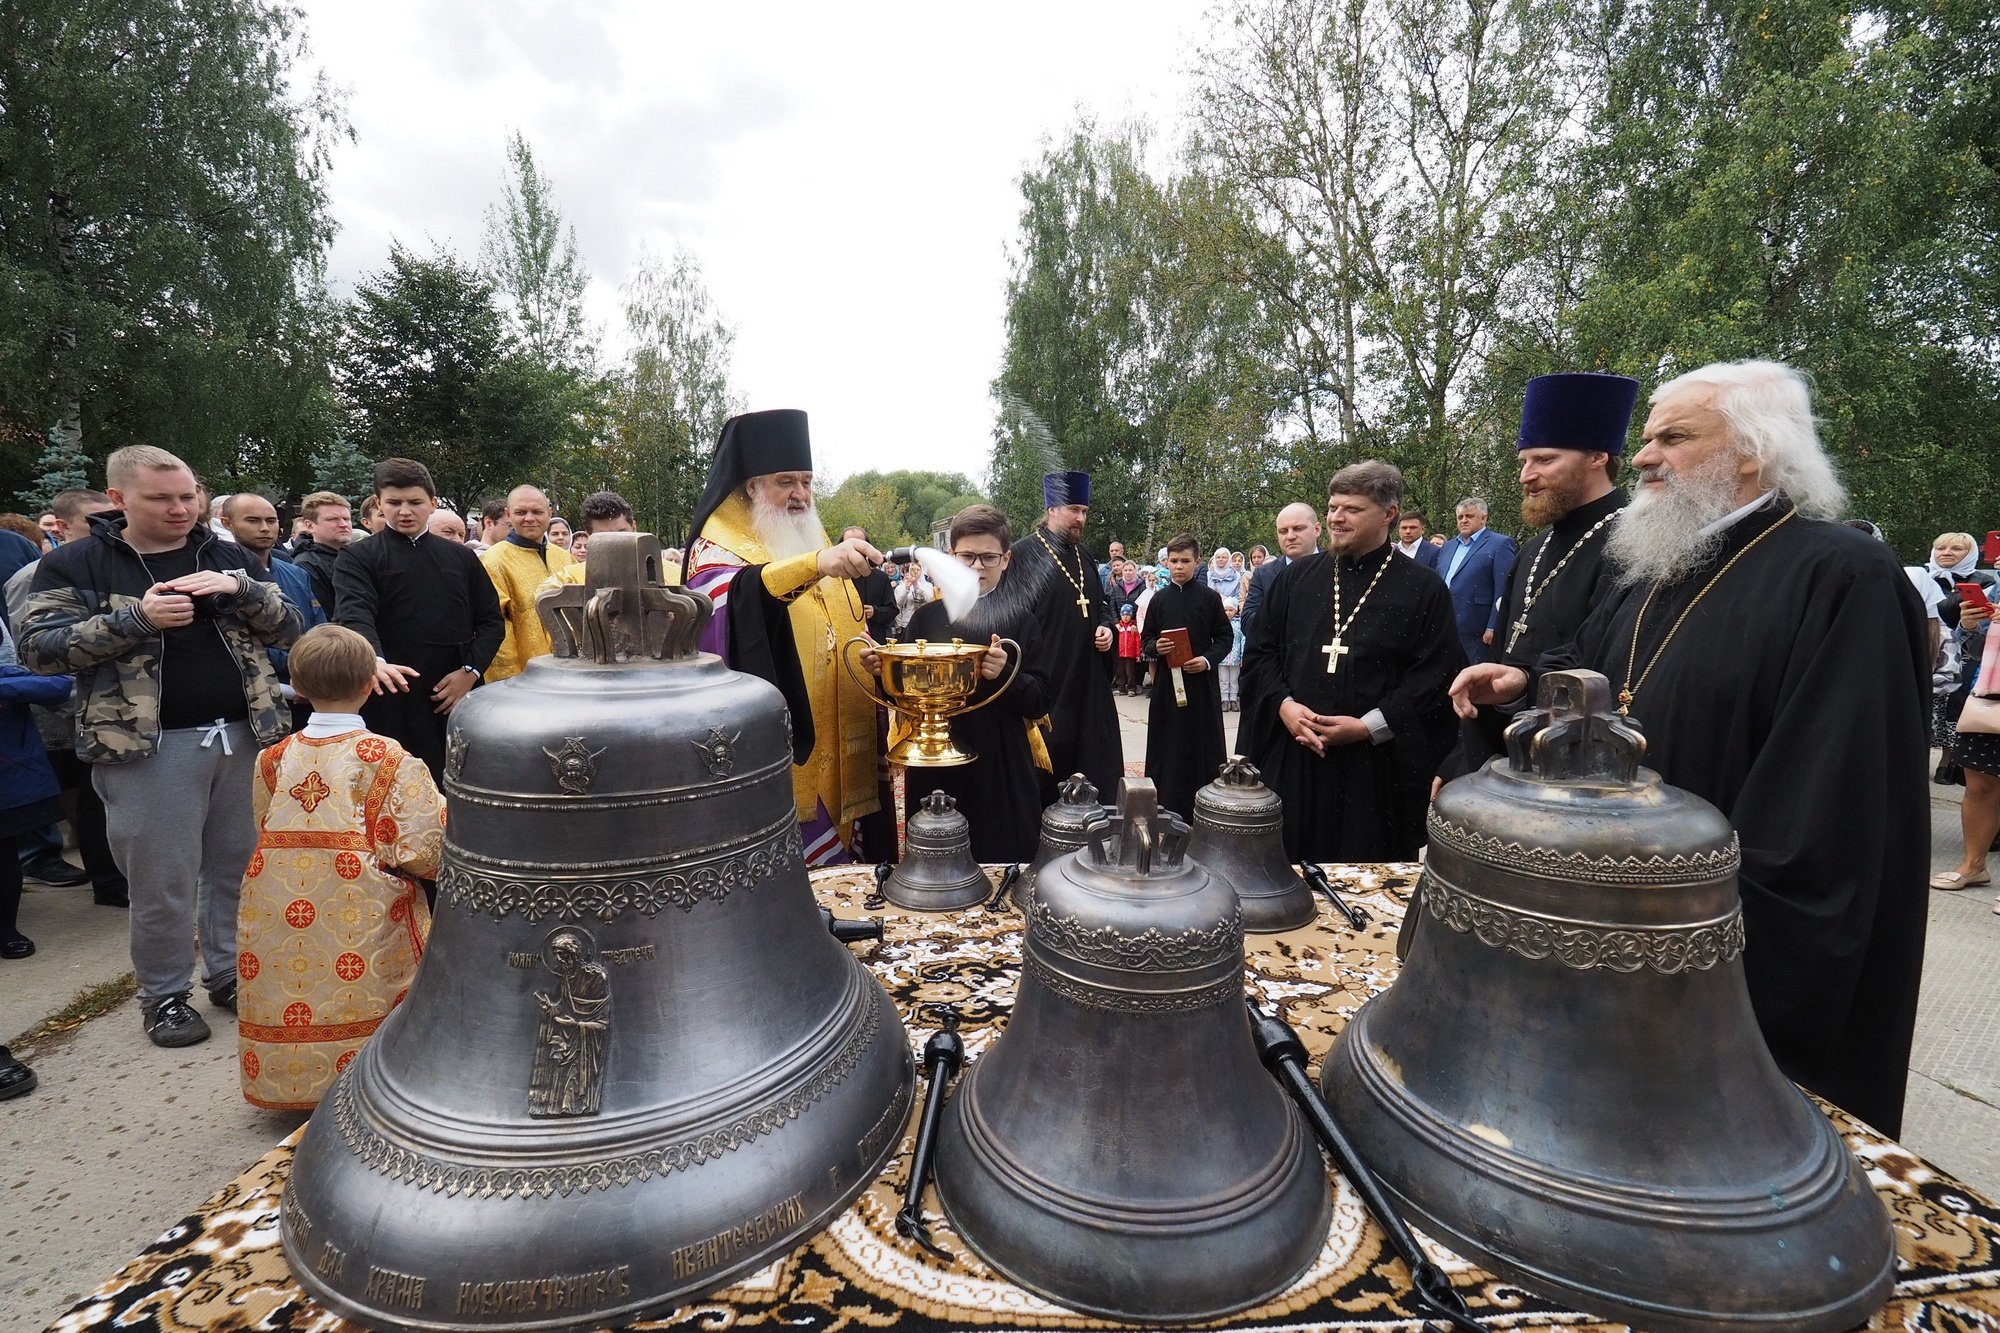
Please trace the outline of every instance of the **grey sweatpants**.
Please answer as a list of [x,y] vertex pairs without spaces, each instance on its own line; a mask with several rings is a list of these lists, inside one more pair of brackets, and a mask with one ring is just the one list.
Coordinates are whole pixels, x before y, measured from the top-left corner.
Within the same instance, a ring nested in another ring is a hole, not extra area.
[[195,964],[195,941],[199,934],[203,984],[213,988],[235,977],[237,920],[242,878],[258,838],[251,803],[257,746],[247,722],[232,722],[204,746],[212,731],[206,727],[163,731],[155,755],[119,764],[93,766],[92,781],[106,808],[107,835],[116,862],[127,878],[130,901],[130,948],[141,1003],[187,992]]

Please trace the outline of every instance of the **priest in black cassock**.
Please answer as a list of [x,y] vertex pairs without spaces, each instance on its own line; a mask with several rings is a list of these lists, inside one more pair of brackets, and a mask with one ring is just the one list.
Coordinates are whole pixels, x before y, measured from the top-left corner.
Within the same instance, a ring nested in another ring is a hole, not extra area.
[[[1140,638],[1158,657],[1150,698],[1145,774],[1157,788],[1159,805],[1192,822],[1196,792],[1214,779],[1226,756],[1217,668],[1233,647],[1234,635],[1220,596],[1199,577],[1202,562],[1197,541],[1189,534],[1180,534],[1168,541],[1166,561],[1172,581],[1149,600]],[[1187,631],[1189,659],[1177,672],[1167,665],[1168,646],[1162,636],[1168,630]]]
[[[959,767],[905,770],[905,813],[913,813],[933,789],[948,792],[968,821],[971,853],[979,863],[1030,862],[1040,847],[1041,778],[1048,756],[1034,723],[1049,711],[1049,685],[1037,659],[1032,612],[1024,606],[1006,610],[1007,599],[994,596],[1009,576],[1011,525],[1000,510],[980,503],[959,511],[948,528],[949,553],[972,569],[978,577],[980,600],[961,624],[952,622],[942,599],[925,603],[914,611],[904,637],[939,642],[955,637],[987,639],[991,645],[971,701],[978,710],[955,715],[948,724],[955,745],[976,755],[972,763]],[[1011,677],[1017,649],[999,642],[1011,638],[1021,654],[1019,671]]]
[[1422,843],[1431,780],[1458,737],[1446,689],[1464,663],[1448,589],[1438,575],[1397,552],[1391,539],[1399,513],[1403,477],[1392,464],[1370,460],[1345,467],[1330,481],[1327,520],[1330,554],[1310,554],[1288,566],[1273,583],[1245,650],[1241,684],[1245,742],[1266,783],[1282,797],[1285,850],[1291,860],[1366,862],[1411,860]]
[[427,468],[411,459],[391,458],[375,465],[373,493],[388,521],[370,540],[349,543],[332,567],[338,622],[368,639],[378,658],[376,693],[362,711],[368,729],[396,740],[425,764],[437,784],[443,784],[449,714],[463,696],[481,682],[501,644],[506,628],[495,586],[471,548],[428,532],[428,519],[436,507],[436,490]]
[[[1517,443],[1524,524],[1545,529],[1521,547],[1502,601],[1497,644],[1499,661],[1529,666],[1544,652],[1570,642],[1592,609],[1616,589],[1616,571],[1606,557],[1611,525],[1629,502],[1626,492],[1615,484],[1639,387],[1630,377],[1598,373],[1561,373],[1535,377],[1527,383]],[[1447,765],[1447,776],[1477,769],[1497,753],[1486,728],[1470,724],[1462,730],[1463,754]]]
[[[1111,676],[1115,660],[1114,610],[1102,587],[1095,558],[1081,544],[1090,504],[1090,476],[1078,470],[1050,473],[1044,479],[1045,521],[1013,545],[1010,580],[1032,606],[1039,665],[1046,671],[1051,691],[1049,749],[1055,775],[1081,772],[1102,792],[1115,792],[1124,772],[1118,717],[1112,695]],[[1043,805],[1056,799],[1053,778],[1043,784]]]
[[1922,964],[1929,842],[1926,789],[1928,666],[1922,605],[1885,545],[1834,521],[1846,496],[1817,440],[1808,388],[1796,371],[1774,362],[1707,365],[1658,388],[1645,426],[1634,500],[1612,527],[1611,552],[1620,586],[1590,614],[1571,643],[1543,653],[1532,672],[1501,662],[1470,667],[1452,687],[1462,716],[1518,706],[1538,673],[1578,666],[1601,672],[1648,737],[1647,767],[1722,809],[1739,833],[1746,978],[1761,1030],[1780,1068],[1794,1080],[1894,1137],[1899,1131]]

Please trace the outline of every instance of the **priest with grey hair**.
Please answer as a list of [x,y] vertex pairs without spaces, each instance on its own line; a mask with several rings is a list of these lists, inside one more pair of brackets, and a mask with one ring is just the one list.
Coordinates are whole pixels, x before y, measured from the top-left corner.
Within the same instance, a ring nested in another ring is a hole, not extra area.
[[1585,620],[1572,642],[1544,652],[1530,668],[1499,662],[1468,667],[1451,686],[1460,715],[1496,728],[1546,671],[1584,667],[1606,675],[1620,710],[1645,727],[1648,768],[1719,807],[1739,831],[1747,981],[1762,1033],[1783,1072],[1892,1137],[1899,1133],[1923,956],[1929,835],[1924,777],[1929,676],[1922,607],[1888,547],[1836,521],[1846,495],[1818,440],[1805,379],[1780,362],[1748,361],[1707,365],[1663,384],[1652,394],[1631,504],[1612,526],[1609,547],[1619,586]]

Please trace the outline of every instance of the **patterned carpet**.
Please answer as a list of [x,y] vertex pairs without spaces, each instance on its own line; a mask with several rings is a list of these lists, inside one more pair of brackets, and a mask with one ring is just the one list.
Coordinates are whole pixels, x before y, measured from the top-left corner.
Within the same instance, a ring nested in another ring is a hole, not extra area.
[[[907,1134],[898,1156],[857,1203],[812,1241],[741,1283],[640,1328],[809,1330],[1076,1329],[1106,1327],[1027,1293],[979,1264],[929,1201],[935,1238],[959,1259],[944,1265],[895,1235],[893,1224],[911,1145]],[[279,1145],[56,1322],[51,1330],[347,1330],[353,1327],[314,1306],[294,1283],[278,1247],[278,1206],[290,1159],[290,1142]],[[1910,1153],[1834,1111],[1833,1117],[1892,1213],[1899,1242],[1899,1280],[1892,1302],[1866,1327],[1956,1333],[2000,1329],[2000,1208]],[[1248,989],[1287,1018],[1309,1047],[1314,1070],[1350,1014],[1393,979],[1395,933],[1408,898],[1411,867],[1339,867],[1334,882],[1372,915],[1374,926],[1356,933],[1332,916],[1286,935],[1249,937]],[[974,908],[952,917],[926,917],[889,908],[883,943],[858,948],[899,1005],[919,1050],[935,1024],[930,1006],[949,1002],[960,1010],[969,1055],[975,1061],[1005,1023],[1018,971],[1022,924],[1018,914]],[[1279,1300],[1231,1318],[1223,1327],[1252,1329],[1416,1329],[1405,1266],[1391,1255],[1346,1182],[1330,1171],[1334,1226],[1307,1274]],[[1479,1316],[1493,1329],[1581,1329],[1607,1333],[1616,1328],[1493,1278],[1441,1250],[1433,1253]],[[815,892],[840,917],[863,917],[868,872],[850,868],[814,873]]]

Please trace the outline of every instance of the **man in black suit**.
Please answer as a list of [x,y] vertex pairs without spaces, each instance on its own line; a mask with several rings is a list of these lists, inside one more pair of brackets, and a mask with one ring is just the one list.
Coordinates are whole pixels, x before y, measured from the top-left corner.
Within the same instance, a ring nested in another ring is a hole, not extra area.
[[[1274,523],[1279,553],[1258,566],[1252,575],[1239,615],[1239,622],[1247,641],[1263,600],[1281,571],[1295,561],[1312,554],[1318,546],[1323,526],[1313,505],[1296,501],[1280,510]],[[1242,752],[1242,730],[1249,725],[1246,715],[1239,720],[1238,753]]]
[[[864,577],[852,580],[862,606],[862,619],[870,636],[879,641],[890,637],[898,611],[895,600],[895,583],[884,569],[877,567]],[[857,525],[843,529],[842,541],[856,538],[867,542],[868,535],[864,527]]]
[[1419,511],[1412,511],[1401,516],[1398,526],[1398,539],[1397,549],[1404,555],[1414,560],[1421,566],[1436,570],[1441,548],[1433,544],[1428,537],[1426,517]]

